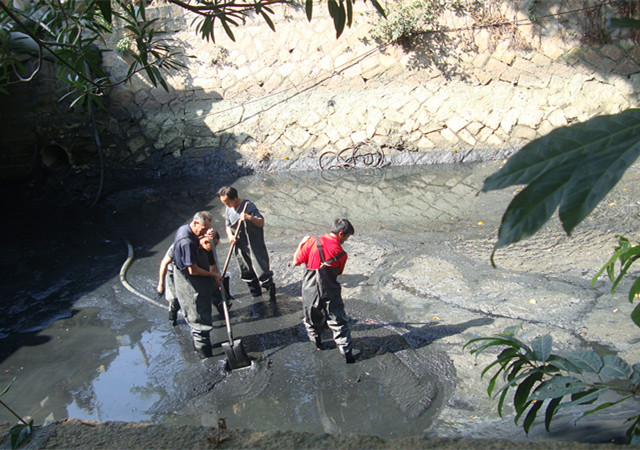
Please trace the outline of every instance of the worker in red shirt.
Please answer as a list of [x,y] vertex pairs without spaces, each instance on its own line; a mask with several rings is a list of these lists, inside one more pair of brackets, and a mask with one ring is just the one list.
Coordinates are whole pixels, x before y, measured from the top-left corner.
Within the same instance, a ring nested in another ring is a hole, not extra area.
[[346,219],[336,219],[333,224],[331,232],[321,237],[313,237],[305,236],[300,243],[294,255],[293,264],[298,265],[306,263],[302,284],[303,310],[303,321],[309,337],[319,351],[323,349],[321,331],[326,323],[332,332],[334,341],[348,364],[356,362],[352,352],[352,342],[348,318],[344,310],[344,305],[341,295],[341,286],[337,279],[344,269],[347,259],[347,255],[342,246],[354,232],[354,226]]

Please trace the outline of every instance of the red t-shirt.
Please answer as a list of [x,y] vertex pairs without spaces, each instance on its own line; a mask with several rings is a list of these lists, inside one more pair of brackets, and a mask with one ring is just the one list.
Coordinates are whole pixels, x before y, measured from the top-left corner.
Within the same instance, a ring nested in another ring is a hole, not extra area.
[[[320,256],[316,246],[316,237],[306,237],[300,244],[295,256],[295,260],[297,264],[306,263],[307,268],[312,270],[320,268],[321,262]],[[320,237],[324,260],[327,261],[343,251],[340,243],[338,237],[330,234]],[[342,257],[330,264],[329,267],[338,267],[338,274],[342,274],[347,260],[346,252]]]

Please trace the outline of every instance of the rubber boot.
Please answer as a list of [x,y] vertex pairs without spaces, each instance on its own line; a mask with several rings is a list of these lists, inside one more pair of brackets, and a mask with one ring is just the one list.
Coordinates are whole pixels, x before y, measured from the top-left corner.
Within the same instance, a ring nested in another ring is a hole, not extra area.
[[355,358],[352,353],[352,351],[351,349],[344,353],[345,360],[347,364],[351,364],[355,363]]
[[193,345],[195,350],[200,358],[204,359],[212,356],[212,352],[210,339],[209,332],[192,330]]
[[174,299],[170,301],[169,316],[169,321],[174,328],[177,324],[177,313],[180,309],[180,307],[179,302],[175,299]]
[[230,290],[230,277],[226,275],[223,279],[223,288],[225,292],[227,300],[234,300],[234,297],[231,295]]
[[259,281],[256,279],[251,280],[253,281],[247,282],[247,283],[252,296],[255,297],[260,297],[262,294],[262,288]]
[[220,303],[215,305],[216,308],[220,319],[224,320],[225,316],[224,315],[224,311],[222,303]]
[[276,300],[276,288],[275,283],[272,282],[268,289],[269,293],[269,299],[271,302],[275,302]]

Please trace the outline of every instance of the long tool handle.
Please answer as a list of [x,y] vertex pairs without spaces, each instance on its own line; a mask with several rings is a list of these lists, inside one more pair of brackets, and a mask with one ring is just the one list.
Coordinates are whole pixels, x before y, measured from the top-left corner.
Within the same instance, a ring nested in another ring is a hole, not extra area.
[[[229,341],[232,345],[233,341],[233,337],[230,325],[230,320],[227,305],[227,299],[226,292],[223,285],[220,289],[222,297],[223,310]],[[210,244],[214,253],[216,268],[219,273],[218,266],[218,261],[213,240],[213,238],[209,238]],[[224,277],[224,273],[222,276]]]
[[[228,267],[233,250],[242,225],[243,220],[240,220],[236,229],[234,236],[234,243],[232,244],[231,245],[227,256],[222,270],[222,276],[224,277],[225,274]],[[245,203],[245,204],[241,214],[244,214],[246,210],[248,203],[249,202]]]
[[222,295],[223,311],[225,319],[226,327],[230,344],[232,348],[233,346],[233,337],[231,329],[229,314],[227,304],[227,298],[226,293],[223,286],[222,286],[221,291]]
[[[229,341],[230,344],[233,348],[233,337],[231,329],[230,320],[227,305],[227,298],[226,293],[224,287],[222,287],[221,291],[223,299],[223,309]],[[231,245],[224,265],[221,274],[223,278],[226,273],[235,245],[243,221],[240,220],[236,229],[234,236],[234,241]],[[248,203],[245,203],[242,213],[243,215],[245,211]]]

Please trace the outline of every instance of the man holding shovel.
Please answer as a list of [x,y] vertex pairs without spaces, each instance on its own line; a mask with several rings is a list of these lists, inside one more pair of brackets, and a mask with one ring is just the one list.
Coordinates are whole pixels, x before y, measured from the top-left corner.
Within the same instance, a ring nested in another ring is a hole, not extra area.
[[293,264],[297,266],[306,263],[306,268],[302,283],[303,311],[303,322],[309,337],[318,350],[322,350],[322,331],[326,323],[332,332],[334,341],[348,364],[354,363],[355,359],[352,353],[352,343],[350,329],[341,294],[341,286],[337,279],[344,269],[347,259],[347,255],[342,246],[354,232],[354,228],[348,219],[338,219],[334,221],[330,232],[321,237],[304,237],[298,246],[293,258]]
[[225,213],[225,226],[230,245],[235,245],[234,250],[241,272],[241,279],[247,283],[253,297],[258,297],[262,295],[262,288],[269,292],[270,301],[276,301],[276,287],[273,281],[273,274],[270,268],[269,257],[264,240],[264,230],[265,220],[255,205],[250,201],[239,198],[237,190],[233,187],[225,186],[220,189],[217,194],[222,203],[226,206]]
[[176,293],[186,321],[191,330],[194,348],[203,359],[212,356],[210,335],[212,329],[211,304],[213,286],[212,279],[220,285],[222,278],[217,272],[212,272],[198,264],[199,257],[198,252],[200,238],[205,236],[211,227],[211,215],[206,211],[201,211],[195,214],[191,222],[182,226],[177,230],[174,241],[174,262],[175,266],[174,279]]

